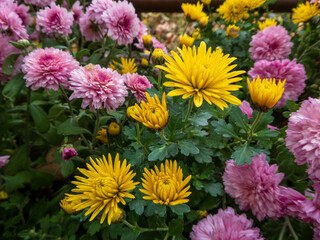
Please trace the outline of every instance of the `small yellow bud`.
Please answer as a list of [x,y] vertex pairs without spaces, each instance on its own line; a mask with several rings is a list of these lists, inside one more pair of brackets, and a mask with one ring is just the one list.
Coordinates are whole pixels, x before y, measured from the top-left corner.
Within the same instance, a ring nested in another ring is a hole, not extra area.
[[244,20],[247,20],[249,17],[250,16],[249,13],[245,13],[243,17]]
[[145,48],[147,49],[151,49],[151,48],[153,44],[151,35],[143,35],[142,38],[143,43]]
[[20,39],[20,41],[19,39],[17,43],[21,44],[22,46],[22,47],[26,48],[30,46],[30,42],[26,39]]
[[161,65],[165,62],[163,61],[165,61],[163,56],[164,54],[163,50],[161,49],[155,48],[157,49],[154,49],[152,56],[152,60],[154,64]]
[[7,197],[9,197],[7,192],[3,190],[1,191],[0,192],[0,200],[4,200],[9,198]]
[[184,45],[188,47],[191,47],[192,46],[195,39],[192,37],[186,36],[188,35],[183,35],[182,37],[182,34],[179,38],[179,42],[181,46]]
[[147,59],[146,58],[142,58],[141,63],[142,66],[144,67],[148,67],[149,63]]
[[240,27],[233,25],[229,25],[227,28],[226,32],[228,36],[231,36],[229,37],[235,38],[239,36],[238,34],[240,29]]
[[206,5],[210,5],[211,1],[212,0],[201,0],[202,3]]
[[200,30],[199,29],[195,29],[197,30],[192,34],[192,39],[193,37],[196,41],[197,40],[201,38]]
[[127,114],[128,118],[133,119],[135,119],[131,116],[133,115],[137,115],[138,111],[137,113],[135,106],[130,106],[132,107],[127,108]]
[[122,208],[117,208],[114,213],[111,219],[111,222],[114,223],[118,223],[122,222],[123,219],[125,219],[125,214],[124,210],[120,209]]
[[90,63],[84,67],[86,69],[84,70],[90,71],[94,69],[94,65],[91,63]]
[[198,210],[197,213],[199,216],[203,218],[207,216],[208,214],[209,213],[205,210]]
[[114,136],[115,136],[119,134],[121,129],[119,125],[115,122],[111,122],[108,129],[108,134]]
[[97,133],[97,134],[96,138],[98,139],[106,145],[108,144],[107,130],[105,128],[101,128]]
[[204,13],[203,13],[199,20],[199,23],[201,27],[205,28],[207,26],[209,18],[208,15],[207,15]]

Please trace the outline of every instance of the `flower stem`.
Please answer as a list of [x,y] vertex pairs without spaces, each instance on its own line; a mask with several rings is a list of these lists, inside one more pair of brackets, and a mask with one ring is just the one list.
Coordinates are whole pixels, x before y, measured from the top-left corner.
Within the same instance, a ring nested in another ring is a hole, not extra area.
[[283,240],[284,235],[287,227],[288,226],[287,222],[285,222],[282,227],[278,240]]
[[29,127],[30,123],[30,109],[31,93],[31,89],[29,88],[27,88],[27,103],[26,120],[26,126],[25,133],[27,148],[27,152],[29,156],[30,152],[30,146],[31,148],[30,139],[30,131]]
[[259,111],[258,115],[254,121],[250,129],[248,137],[248,141],[249,143],[252,139],[254,132],[254,131],[262,116],[263,112],[261,111]]
[[164,238],[164,240],[167,240],[169,237],[169,232],[167,232]]
[[317,45],[320,43],[320,40],[318,40],[318,41],[309,47],[305,49],[305,50],[300,56],[297,61],[298,62],[300,62],[303,56],[306,54]]
[[105,65],[107,66],[109,62],[111,57],[111,53],[113,52],[117,45],[117,44],[116,40],[115,43],[109,52],[108,56],[107,56]]
[[137,226],[133,225],[127,221],[125,220],[123,220],[123,223],[130,228],[133,229],[139,228],[140,232],[144,232],[159,231],[167,231],[169,230],[168,227],[166,227],[160,228],[162,227],[156,228],[144,228],[137,225],[135,225]]
[[68,36],[63,36],[64,39],[69,50],[70,54],[74,57],[74,54],[72,50],[72,46],[71,46],[69,41],[67,37]]
[[159,130],[160,137],[165,141],[167,142],[168,140],[165,135],[164,130],[165,129],[160,129],[162,130]]
[[162,87],[162,73],[161,69],[159,69],[158,80],[158,88],[160,92],[160,96],[162,96],[163,92]]
[[59,87],[61,91],[63,96],[67,102],[69,107],[70,113],[72,118],[74,117],[72,105],[66,93],[61,85],[59,85]]
[[192,111],[193,107],[193,98],[192,96],[189,100],[188,105],[188,111],[186,116],[184,120],[184,126],[182,130],[184,131],[186,127],[187,123]]
[[94,130],[92,137],[92,144],[91,149],[94,149],[96,141],[96,136],[99,128],[100,122],[100,117],[99,110],[96,110],[96,119],[95,123]]
[[293,227],[288,216],[285,218],[285,222],[286,221],[291,233],[293,236],[294,240],[299,240],[298,236],[297,236]]
[[146,146],[141,143],[140,138],[141,133],[140,128],[139,122],[136,122],[137,139],[137,143],[142,147],[147,155],[149,155],[150,152],[149,151],[146,147]]
[[187,23],[182,33],[182,37],[184,35],[186,31],[188,26],[189,26],[189,21],[187,19]]

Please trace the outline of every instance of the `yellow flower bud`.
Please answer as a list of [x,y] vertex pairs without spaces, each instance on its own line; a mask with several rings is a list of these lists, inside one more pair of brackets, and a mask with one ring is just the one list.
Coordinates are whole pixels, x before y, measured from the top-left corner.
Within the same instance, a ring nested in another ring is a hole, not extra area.
[[186,36],[188,35],[183,35],[182,37],[182,34],[179,38],[179,42],[181,46],[184,45],[188,47],[191,47],[192,46],[195,39],[192,37]]
[[239,36],[238,34],[240,29],[240,27],[233,25],[229,25],[227,28],[226,32],[228,36],[231,36],[229,37],[235,38]]
[[115,136],[119,134],[121,129],[119,125],[115,122],[111,122],[108,129],[108,134],[114,136]]
[[119,208],[117,208],[114,213],[114,214],[111,219],[111,222],[114,223],[118,223],[122,222],[123,219],[125,219],[125,213],[123,209]]
[[148,67],[149,63],[147,59],[146,58],[142,58],[141,63],[142,66],[144,67]]
[[203,218],[207,216],[208,214],[209,213],[205,210],[198,210],[197,213],[201,218]]
[[65,198],[60,201],[60,205],[62,209],[69,214],[75,214],[73,215],[77,214],[78,210],[77,212],[73,207],[79,204],[81,202],[79,201],[69,201],[69,196],[66,196]]
[[94,65],[91,63],[90,63],[84,67],[86,69],[84,70],[90,71],[94,69]]
[[151,35],[143,35],[142,38],[143,43],[145,48],[148,49],[150,49],[151,48],[153,44]]
[[203,28],[207,26],[209,18],[204,12],[199,20],[199,23],[202,28],[203,26]]
[[163,55],[164,55],[164,51],[163,53],[162,49],[161,49],[155,48],[157,49],[154,49],[152,56],[152,60],[154,64],[162,65],[164,62],[165,61]]
[[101,128],[97,133],[97,134],[96,138],[98,139],[106,145],[108,144],[107,130],[105,128]]
[[210,5],[211,1],[212,0],[201,0],[202,3],[206,5]]
[[7,197],[9,197],[7,192],[3,190],[1,191],[0,192],[0,200],[4,200],[9,198]]
[[199,29],[195,29],[197,30],[192,34],[192,39],[193,37],[196,41],[197,40],[201,38],[200,30]]

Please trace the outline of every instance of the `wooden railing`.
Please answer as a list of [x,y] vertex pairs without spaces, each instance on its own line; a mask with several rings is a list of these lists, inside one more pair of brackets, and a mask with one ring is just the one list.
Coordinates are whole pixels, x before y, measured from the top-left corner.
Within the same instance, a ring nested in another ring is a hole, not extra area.
[[[130,0],[128,1],[132,2],[137,12],[181,12],[181,4],[186,2],[195,3],[198,1],[196,0]],[[291,12],[292,8],[296,7],[298,0],[277,0],[276,3],[270,5],[270,9],[271,9],[277,12]],[[218,7],[224,0],[212,0],[212,6]]]

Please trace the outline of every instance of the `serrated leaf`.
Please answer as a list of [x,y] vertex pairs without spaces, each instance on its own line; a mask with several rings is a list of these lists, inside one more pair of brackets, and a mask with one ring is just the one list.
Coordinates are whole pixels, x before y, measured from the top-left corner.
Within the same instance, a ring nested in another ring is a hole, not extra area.
[[149,217],[153,215],[160,215],[158,216],[163,217],[166,213],[166,206],[158,204],[153,203],[152,201],[148,201],[147,204],[148,204],[145,210],[145,214],[148,218]]
[[214,129],[217,134],[221,134],[224,137],[231,137],[236,138],[238,137],[234,130],[233,126],[230,124],[228,122],[228,125],[224,119],[220,119],[216,121],[214,121],[211,123],[212,125],[215,129]]
[[175,143],[170,143],[167,147],[168,154],[172,157],[176,156],[179,152],[178,145]]
[[235,160],[236,165],[240,166],[246,163],[250,165],[252,161],[252,156],[253,154],[249,146],[248,142],[245,142],[245,143],[239,146],[235,146],[234,149],[235,151],[232,153],[231,158]]
[[141,232],[133,232],[130,228],[129,232],[128,230],[124,232],[123,233],[121,237],[121,240],[136,240],[140,233]]
[[194,155],[196,161],[200,163],[208,163],[212,162],[212,159],[213,151],[209,149],[202,146],[197,147],[199,148],[199,153],[196,155]]
[[4,60],[2,67],[2,72],[6,75],[11,76],[13,72],[15,63],[16,63],[17,58],[22,54],[19,53],[15,53],[10,55]]
[[193,124],[191,125],[198,126],[206,126],[208,125],[208,121],[212,116],[213,115],[208,112],[200,112],[193,114],[189,119],[189,121]]
[[24,171],[20,172],[13,176],[3,176],[3,178],[5,181],[4,187],[7,192],[11,192],[15,190],[23,187],[25,183],[30,183],[32,179],[32,175],[31,172],[27,171]]
[[[262,116],[255,129],[255,132],[257,132],[261,130],[265,129],[268,124],[272,124],[272,123],[274,119],[274,117],[272,115],[272,110],[266,113],[263,113]],[[258,111],[254,110],[253,113],[253,119],[252,121],[253,123],[256,118],[258,114]]]
[[79,61],[81,61],[81,58],[86,55],[89,55],[90,53],[91,52],[87,49],[83,49],[79,51],[78,51],[76,55],[76,59]]
[[3,96],[4,96],[10,99],[11,100],[13,100],[21,90],[25,84],[25,80],[23,78],[24,74],[23,73],[19,73],[13,77],[12,78],[4,87],[2,91]]
[[184,229],[184,222],[183,218],[177,218],[179,219],[174,219],[169,222],[169,231],[168,231],[171,236],[174,236],[182,234],[182,233]]
[[132,166],[138,165],[142,163],[145,158],[146,158],[144,150],[140,149],[138,149],[134,151],[130,150],[131,149],[126,149],[123,155],[129,162]]
[[223,187],[221,183],[207,183],[204,188],[205,192],[209,193],[210,195],[214,197],[221,196],[223,195]]
[[179,216],[184,214],[185,213],[191,212],[190,211],[190,207],[186,204],[180,204],[176,205],[170,206],[171,211],[176,214],[179,215]]
[[100,231],[101,227],[101,223],[100,225],[99,221],[95,220],[94,219],[91,223],[90,221],[90,225],[87,231],[88,234],[92,236],[96,233]]
[[123,129],[123,134],[127,136],[129,140],[135,140],[137,139],[137,135],[136,130],[135,128],[131,128],[127,126],[126,125]]
[[69,119],[59,125],[57,128],[57,130],[58,134],[67,135],[77,135],[81,134],[86,133],[91,135],[91,132],[84,128],[78,126],[78,124],[77,120],[73,119]]
[[154,146],[149,149],[151,149],[151,153],[148,155],[148,159],[149,161],[164,160],[168,154],[167,147],[166,145],[161,145],[163,146]]
[[64,162],[61,164],[61,172],[64,177],[66,177],[73,173],[74,169],[74,166],[73,162],[69,160],[70,161]]
[[40,106],[31,104],[30,107],[30,113],[34,121],[36,128],[40,133],[44,133],[48,131],[50,126],[50,123],[48,117],[46,113]]
[[137,198],[130,201],[128,205],[129,205],[131,211],[135,210],[134,211],[139,215],[142,215],[144,211],[144,200],[138,199]]
[[189,156],[191,154],[198,154],[199,152],[199,150],[191,140],[181,140],[183,141],[179,141],[178,144],[182,154],[186,156]]
[[230,122],[235,124],[236,125],[240,128],[245,130],[246,132],[249,129],[248,118],[246,114],[244,114],[238,106],[234,106],[233,108],[232,106],[232,110],[230,114],[229,120]]
[[255,136],[256,138],[266,140],[266,138],[274,138],[278,136],[279,134],[279,132],[277,131],[269,130],[271,129],[267,128],[265,129],[264,129],[260,131],[255,133]]

